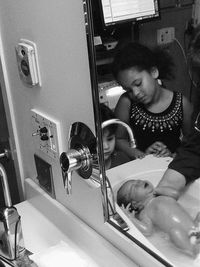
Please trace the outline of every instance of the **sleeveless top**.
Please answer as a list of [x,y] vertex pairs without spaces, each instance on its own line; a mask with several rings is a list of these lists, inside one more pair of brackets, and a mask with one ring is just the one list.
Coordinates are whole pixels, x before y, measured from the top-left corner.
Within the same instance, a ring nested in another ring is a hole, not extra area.
[[137,148],[144,152],[152,144],[157,141],[164,143],[171,152],[174,153],[181,142],[180,138],[183,119],[182,94],[179,92],[173,92],[173,97],[171,102],[169,106],[163,112],[159,113],[153,113],[149,111],[145,108],[143,104],[137,103],[132,102],[130,112],[130,125],[133,131],[136,142]]

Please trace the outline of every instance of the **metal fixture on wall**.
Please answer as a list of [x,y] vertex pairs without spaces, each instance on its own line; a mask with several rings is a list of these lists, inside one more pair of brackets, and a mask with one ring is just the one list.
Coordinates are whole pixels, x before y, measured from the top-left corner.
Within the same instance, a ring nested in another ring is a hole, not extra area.
[[6,207],[0,209],[0,258],[4,258],[8,260],[16,260],[25,249],[24,246],[23,236],[21,226],[21,220],[16,208],[12,205],[9,188],[8,183],[7,175],[5,170],[1,163],[0,166],[0,179],[2,184]]
[[37,86],[41,87],[41,80],[39,67],[38,58],[37,48],[35,43],[31,41],[22,38],[16,46],[16,53],[20,78],[26,86],[34,87]]
[[0,153],[0,158],[5,158],[10,159],[11,157],[11,151],[8,149],[4,149],[4,152],[2,153]]
[[82,178],[87,179],[92,175],[93,162],[96,162],[96,139],[91,131],[84,123],[80,122],[76,122],[72,124],[70,131],[69,140],[68,144],[69,150],[66,152],[61,153],[60,158],[60,163],[62,171],[63,181],[67,194],[71,194],[72,190],[72,179],[71,177],[72,171],[77,171]]
[[132,130],[131,130],[130,126],[126,123],[118,119],[109,119],[111,120],[104,121],[102,124],[102,129],[108,126],[113,124],[117,124],[122,126],[126,128],[125,129],[127,130],[129,137],[129,141],[131,149],[132,148],[136,148],[136,145]]

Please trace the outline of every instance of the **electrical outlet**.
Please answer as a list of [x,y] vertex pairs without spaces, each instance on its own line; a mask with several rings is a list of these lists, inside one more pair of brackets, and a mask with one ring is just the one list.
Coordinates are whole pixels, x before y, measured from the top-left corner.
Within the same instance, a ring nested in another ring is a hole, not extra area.
[[172,42],[173,42],[173,41],[175,37],[175,28],[173,27],[167,27],[169,28],[165,28],[159,29],[157,31],[157,41],[158,45],[168,44]]

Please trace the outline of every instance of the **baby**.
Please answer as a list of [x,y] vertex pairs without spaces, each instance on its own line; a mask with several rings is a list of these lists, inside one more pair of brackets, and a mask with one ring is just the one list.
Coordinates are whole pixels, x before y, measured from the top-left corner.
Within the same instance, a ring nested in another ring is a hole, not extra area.
[[200,250],[200,212],[197,214],[195,219],[193,220],[187,212],[183,208],[173,197],[169,196],[156,196],[155,190],[153,186],[149,181],[143,180],[129,180],[123,184],[120,188],[117,193],[117,202],[122,208],[126,214],[140,231],[146,236],[151,235],[153,230],[153,226],[157,226],[159,229],[168,234],[172,242],[180,249],[186,253],[196,257]]

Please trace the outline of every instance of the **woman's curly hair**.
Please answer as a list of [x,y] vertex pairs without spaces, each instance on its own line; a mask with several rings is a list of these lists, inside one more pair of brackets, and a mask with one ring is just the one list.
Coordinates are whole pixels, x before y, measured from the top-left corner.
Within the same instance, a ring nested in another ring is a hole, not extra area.
[[156,47],[151,49],[146,46],[141,44],[137,42],[131,42],[116,46],[116,49],[114,59],[111,67],[113,76],[117,80],[119,72],[133,67],[137,68],[139,72],[145,70],[150,72],[153,67],[157,68],[159,72],[159,79],[170,79],[174,78],[174,71],[173,73],[174,64],[173,60],[171,56],[168,51],[160,48],[161,47]]

